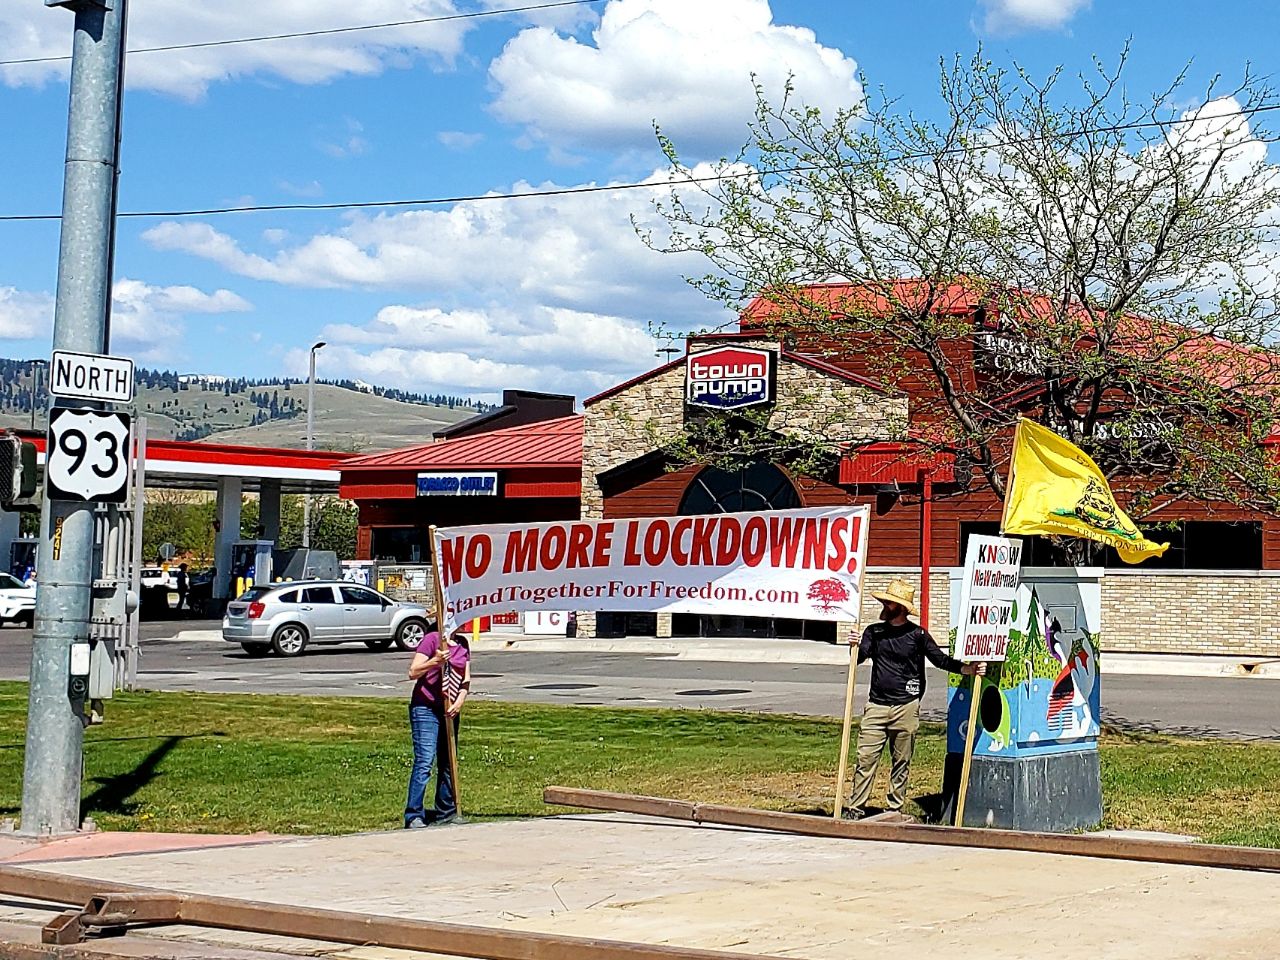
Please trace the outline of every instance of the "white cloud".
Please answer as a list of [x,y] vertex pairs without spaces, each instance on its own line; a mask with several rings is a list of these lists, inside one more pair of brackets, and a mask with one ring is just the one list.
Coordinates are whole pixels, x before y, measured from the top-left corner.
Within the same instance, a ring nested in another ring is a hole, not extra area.
[[280,190],[292,196],[304,198],[316,198],[323,195],[324,189],[320,181],[312,179],[309,183],[296,183],[286,180],[280,180],[277,184]]
[[797,99],[826,111],[855,106],[863,99],[854,61],[838,50],[820,45],[810,29],[773,24],[769,0],[611,0],[588,44],[544,26],[528,28],[513,38],[490,66],[490,76],[498,91],[492,108],[500,118],[525,126],[529,138],[559,148],[582,145],[605,148],[653,147],[655,119],[684,152],[703,157],[733,151],[742,144],[756,103],[750,75],[754,72],[771,100],[779,100],[788,77],[794,75]]
[[1091,0],[983,0],[982,5],[985,10],[983,28],[985,32],[995,34],[1007,34],[1028,30],[1059,29],[1065,26],[1076,14],[1090,6]]
[[1221,150],[1225,152],[1219,171],[1220,180],[1228,182],[1248,173],[1267,159],[1267,144],[1258,138],[1251,130],[1249,118],[1241,113],[1242,107],[1237,98],[1229,96],[1214,99],[1201,106],[1187,110],[1179,117],[1183,122],[1172,130],[1169,137],[1169,148],[1192,156],[1199,154],[1206,163]]
[[463,151],[468,150],[477,145],[484,140],[484,134],[476,132],[450,131],[442,131],[436,136],[440,143],[451,150]]
[[[656,343],[642,322],[559,308],[537,307],[519,310],[500,304],[484,308],[447,311],[432,307],[393,305],[383,308],[365,325],[340,324],[327,327],[319,335],[330,343],[324,354],[327,370],[406,389],[445,389],[475,396],[495,395],[505,388],[549,389],[586,396],[656,363]],[[296,371],[306,370],[307,351],[293,351],[285,359]]]
[[[344,227],[288,246],[275,245],[259,254],[206,223],[164,222],[144,232],[142,238],[158,251],[180,251],[212,261],[230,271],[249,278],[300,287],[430,291],[436,303],[560,307],[603,315],[665,320],[675,317],[683,326],[694,326],[721,313],[685,285],[679,271],[701,272],[705,264],[695,259],[670,257],[650,251],[639,241],[630,222],[633,214],[642,225],[662,226],[651,208],[652,198],[665,195],[666,170],[649,177],[652,189],[468,203],[445,210],[422,210],[352,218]],[[536,189],[528,184],[517,184],[516,193]],[[544,190],[561,186],[551,183],[539,185]]]
[[135,358],[152,363],[181,356],[184,327],[182,320],[184,315],[194,314],[213,315],[252,310],[251,304],[230,290],[219,289],[210,294],[186,285],[160,287],[125,278],[114,284],[111,328],[113,347],[125,344]]
[[[695,329],[732,322],[733,316],[688,286],[680,273],[703,273],[706,263],[695,257],[666,256],[649,250],[636,235],[632,220],[659,231],[663,225],[650,205],[655,196],[666,196],[667,171],[652,175],[650,189],[468,203],[446,209],[352,216],[344,226],[306,239],[252,231],[235,238],[206,223],[162,222],[142,236],[154,249],[195,255],[251,279],[308,289],[351,289],[386,293],[386,305],[367,322],[330,325],[318,334],[332,345],[323,352],[328,375],[348,376],[410,389],[443,388],[478,396],[510,387],[557,390],[585,396],[658,364],[651,328]],[[306,351],[287,359],[295,373],[306,371]]]
[[[152,361],[178,356],[183,329],[182,317],[191,314],[209,315],[248,311],[253,308],[250,303],[230,290],[220,288],[209,294],[189,285],[155,286],[138,280],[122,278],[113,287],[111,326],[112,349],[122,348],[136,359]],[[0,291],[0,340],[46,339],[51,336],[55,303],[54,295],[46,292],[27,292],[4,286]]]
[[[192,99],[200,97],[211,83],[248,76],[271,76],[302,84],[323,83],[345,75],[373,76],[390,67],[407,65],[414,56],[425,55],[436,65],[448,66],[461,51],[463,38],[474,22],[463,20],[302,38],[133,55],[129,60],[127,81],[131,88],[156,90]],[[298,32],[447,15],[457,12],[453,0],[364,0],[357,5],[345,0],[218,0],[212,3],[192,3],[185,0],[156,0],[131,6],[127,37],[132,48]],[[0,46],[8,59],[67,55],[70,49],[73,17],[63,9],[44,9],[38,4],[8,2],[0,4]],[[65,62],[0,67],[0,80],[11,86],[38,85],[69,72]]]
[[51,330],[54,305],[53,297],[47,293],[22,291],[12,287],[0,287],[0,340],[21,340],[42,338],[48,336]]
[[[592,3],[555,7],[538,10],[530,10],[510,15],[508,19],[537,26],[544,26],[571,31],[599,21],[599,14]],[[507,9],[513,6],[511,0],[481,0],[480,6],[488,10]]]
[[361,156],[368,152],[370,145],[367,139],[362,136],[364,125],[353,118],[347,117],[340,128],[330,133],[328,138],[317,144],[318,148],[327,155],[336,159],[347,159]]

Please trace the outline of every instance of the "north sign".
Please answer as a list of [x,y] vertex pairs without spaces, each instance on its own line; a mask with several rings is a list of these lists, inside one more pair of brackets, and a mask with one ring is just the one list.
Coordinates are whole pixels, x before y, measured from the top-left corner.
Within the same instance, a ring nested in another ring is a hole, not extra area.
[[63,351],[53,351],[48,392],[57,397],[120,403],[128,403],[134,398],[134,362],[128,358]]

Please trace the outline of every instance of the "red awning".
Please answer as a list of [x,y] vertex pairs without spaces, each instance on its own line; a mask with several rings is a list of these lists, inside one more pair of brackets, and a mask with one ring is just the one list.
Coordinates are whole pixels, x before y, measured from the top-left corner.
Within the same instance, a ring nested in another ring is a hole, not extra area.
[[869,485],[890,483],[894,481],[901,483],[919,483],[921,470],[929,471],[934,483],[949,483],[954,481],[954,460],[952,456],[923,450],[913,445],[887,442],[867,445],[847,452],[841,460],[839,470],[839,483],[843,485]]

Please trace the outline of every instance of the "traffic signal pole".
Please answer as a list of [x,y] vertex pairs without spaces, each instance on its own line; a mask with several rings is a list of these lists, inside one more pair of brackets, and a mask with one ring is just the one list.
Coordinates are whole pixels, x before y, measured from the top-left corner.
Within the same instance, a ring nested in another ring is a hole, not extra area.
[[[127,0],[45,0],[48,6],[66,6],[75,11],[69,118],[53,343],[54,349],[97,354],[106,352],[112,280],[111,271]],[[47,469],[37,568],[39,583],[34,627],[20,830],[27,835],[58,835],[79,829],[85,700],[71,691],[71,652],[73,644],[89,642],[94,558],[94,503],[49,500]],[[89,401],[50,401],[72,407],[94,407]]]

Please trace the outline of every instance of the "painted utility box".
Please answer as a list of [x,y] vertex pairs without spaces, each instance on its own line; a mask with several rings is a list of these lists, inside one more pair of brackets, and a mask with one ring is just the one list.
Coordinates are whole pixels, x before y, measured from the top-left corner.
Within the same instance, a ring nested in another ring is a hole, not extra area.
[[[987,677],[982,680],[975,745],[964,825],[1031,830],[1065,831],[1096,826],[1102,815],[1100,777],[1097,749],[1100,716],[1101,568],[1024,568],[1014,607],[1006,662],[989,665]],[[971,680],[952,675],[948,695],[948,753],[943,789],[948,811],[953,811],[966,740]],[[958,622],[961,569],[951,571],[952,624]]]

